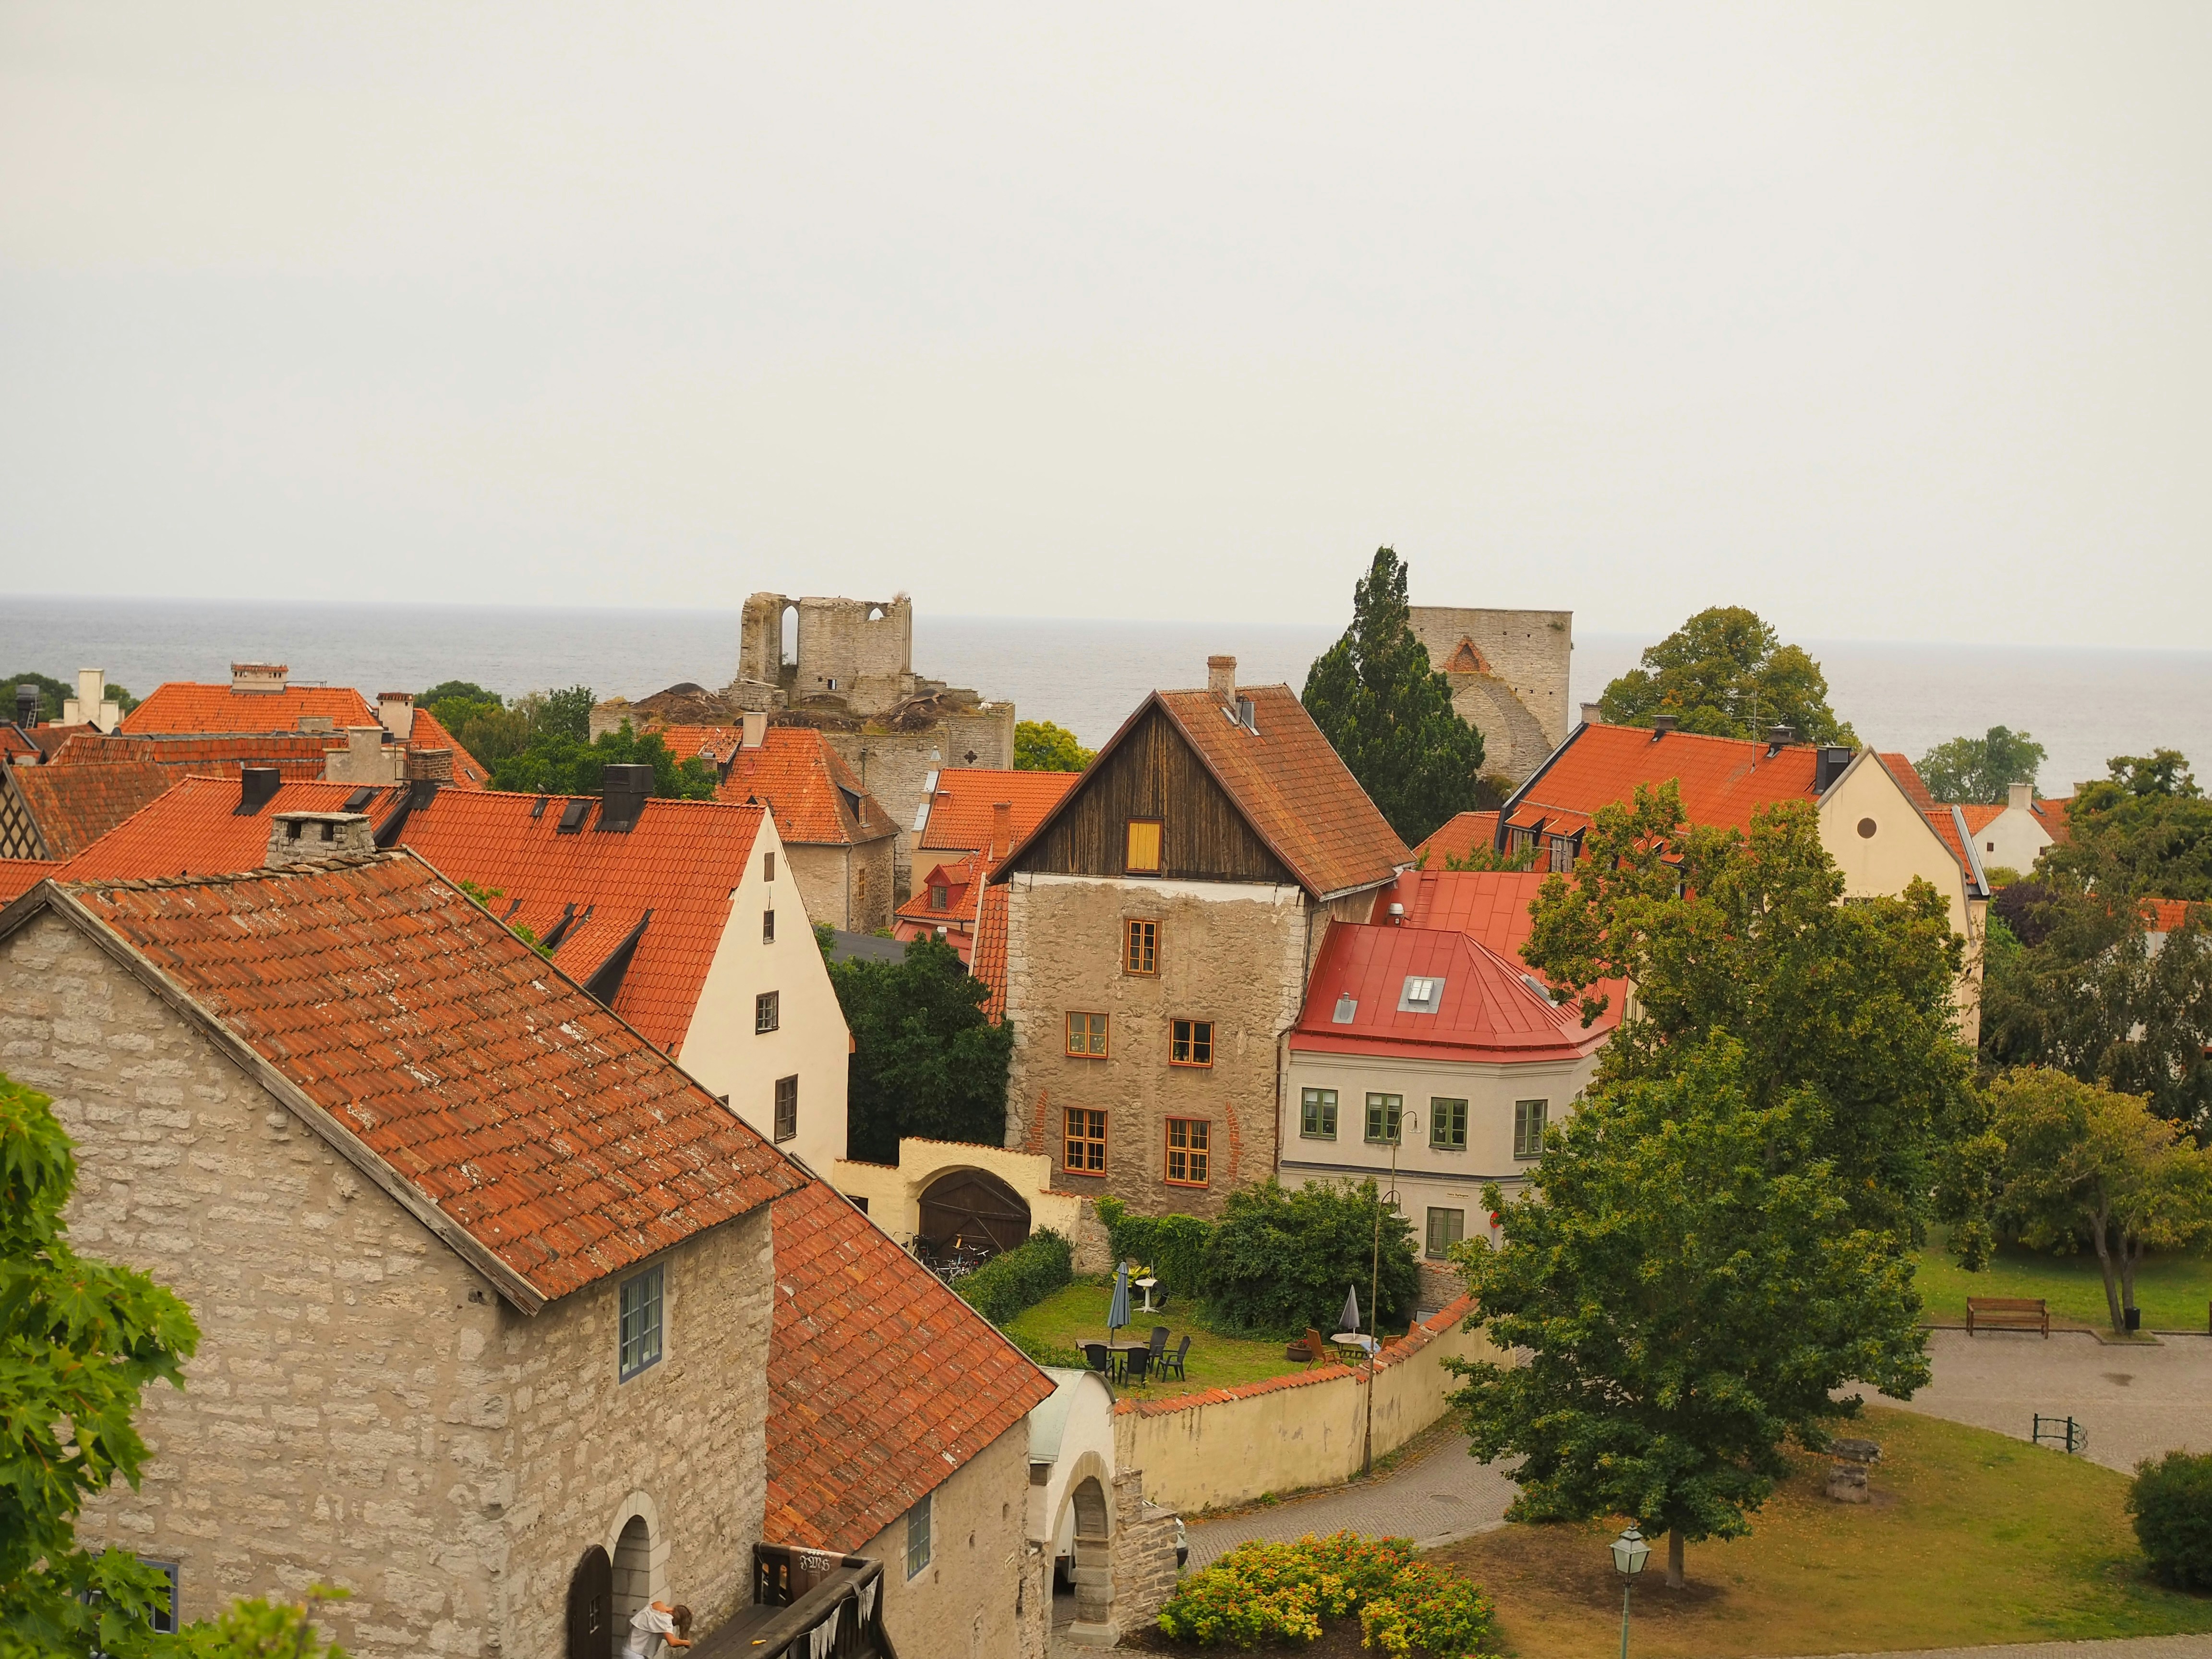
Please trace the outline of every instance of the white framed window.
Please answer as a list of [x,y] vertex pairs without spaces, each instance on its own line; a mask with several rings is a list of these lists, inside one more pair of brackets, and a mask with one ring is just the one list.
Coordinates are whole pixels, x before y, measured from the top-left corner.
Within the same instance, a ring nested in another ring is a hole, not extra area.
[[907,1514],[906,1575],[910,1581],[930,1565],[933,1553],[933,1493],[925,1495]]
[[780,993],[772,991],[757,994],[756,1001],[756,1034],[764,1034],[776,1031],[780,1026]]
[[624,1281],[620,1287],[618,1381],[628,1381],[659,1361],[663,1352],[663,1268],[657,1265]]
[[1548,1102],[1541,1099],[1516,1101],[1515,1108],[1514,1158],[1524,1161],[1540,1158],[1547,1114]]

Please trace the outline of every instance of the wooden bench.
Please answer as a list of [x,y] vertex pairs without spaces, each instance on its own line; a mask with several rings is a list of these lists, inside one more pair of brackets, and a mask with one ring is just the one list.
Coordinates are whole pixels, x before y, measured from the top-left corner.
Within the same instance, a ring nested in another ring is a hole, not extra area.
[[2051,1328],[2046,1301],[2039,1298],[1969,1297],[1966,1303],[1966,1328],[1970,1337],[1980,1328],[2037,1330],[2047,1340]]

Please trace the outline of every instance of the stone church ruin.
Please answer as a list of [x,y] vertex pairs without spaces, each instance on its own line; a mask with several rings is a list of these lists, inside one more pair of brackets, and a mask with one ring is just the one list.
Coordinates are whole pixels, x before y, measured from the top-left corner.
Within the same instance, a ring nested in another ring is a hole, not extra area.
[[1566,738],[1569,725],[1569,675],[1571,648],[1571,612],[1430,606],[1411,606],[1410,629],[1426,649],[1431,667],[1445,674],[1452,688],[1454,708],[1485,738],[1484,772],[1518,786]]

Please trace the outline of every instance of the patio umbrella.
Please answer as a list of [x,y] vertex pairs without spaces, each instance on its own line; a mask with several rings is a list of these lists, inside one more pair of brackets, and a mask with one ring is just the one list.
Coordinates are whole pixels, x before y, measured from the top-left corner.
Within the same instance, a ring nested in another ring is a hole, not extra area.
[[1361,1314],[1356,1294],[1356,1285],[1348,1287],[1346,1301],[1340,1314],[1340,1328],[1347,1332],[1358,1333],[1360,1328]]
[[1113,1331],[1130,1323],[1130,1310],[1128,1270],[1126,1262],[1117,1266],[1115,1279],[1109,1314],[1109,1340],[1110,1344]]

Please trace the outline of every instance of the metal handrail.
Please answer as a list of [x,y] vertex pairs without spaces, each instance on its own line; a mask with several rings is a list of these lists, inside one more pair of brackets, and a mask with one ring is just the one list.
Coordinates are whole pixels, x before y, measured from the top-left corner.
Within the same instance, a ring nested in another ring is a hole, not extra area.
[[[780,1606],[756,1604],[752,1610],[766,1614],[757,1620],[738,1620],[744,1653],[767,1659],[811,1659],[811,1637],[820,1628],[834,1622],[836,1630],[828,1651],[838,1659],[896,1659],[896,1653],[884,1627],[883,1564],[866,1558],[847,1556],[830,1574],[791,1602]],[[860,1617],[862,1591],[872,1583],[877,1587],[865,1625]],[[763,1546],[756,1551],[779,1550],[781,1547]]]

